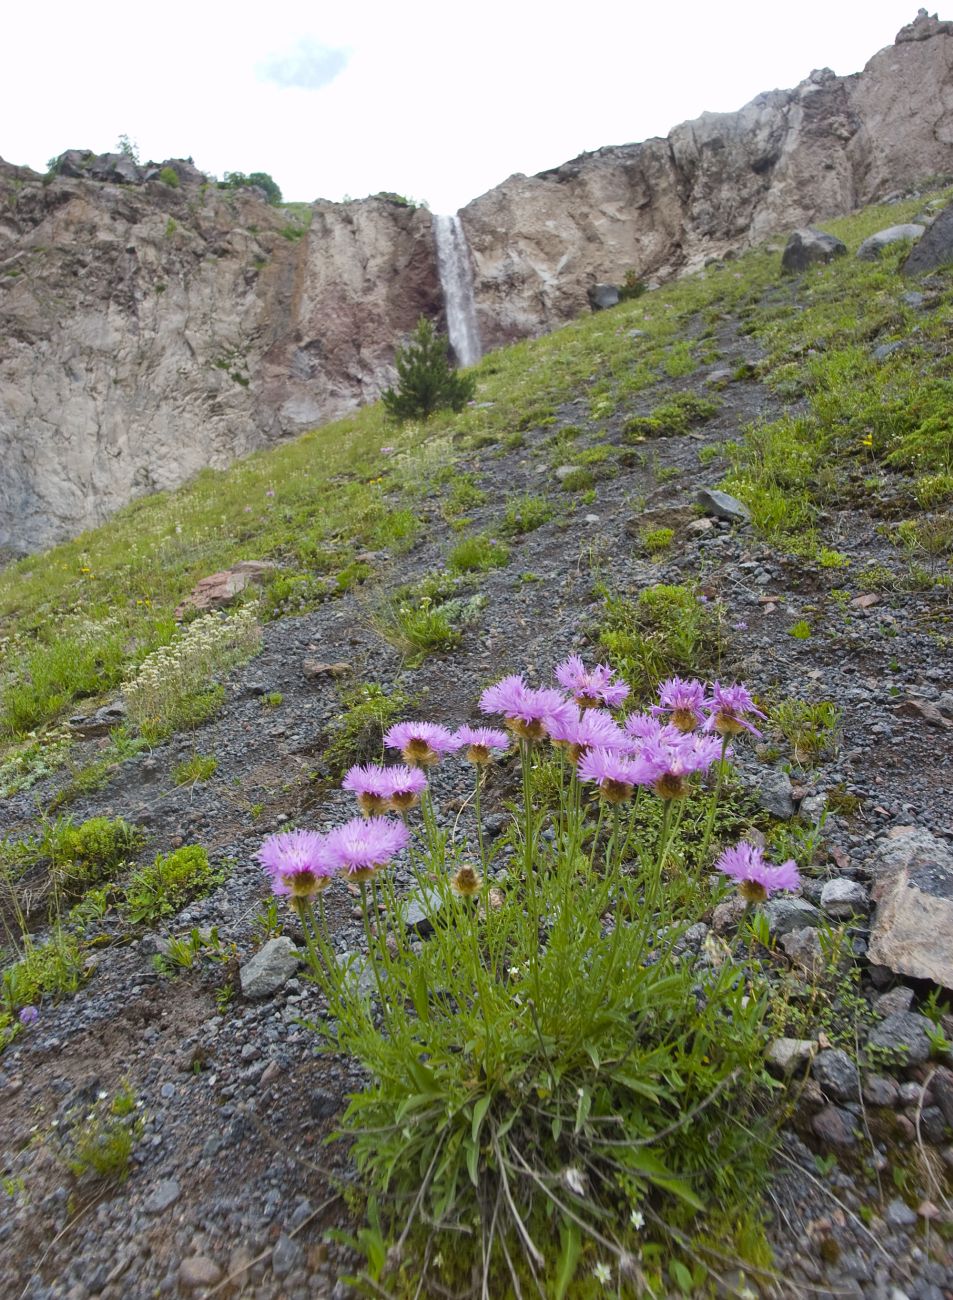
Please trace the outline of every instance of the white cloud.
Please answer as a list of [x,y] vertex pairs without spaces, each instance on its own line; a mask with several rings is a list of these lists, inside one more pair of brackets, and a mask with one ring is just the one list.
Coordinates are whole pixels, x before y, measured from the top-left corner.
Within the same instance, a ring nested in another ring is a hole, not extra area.
[[287,53],[274,55],[257,66],[256,71],[260,80],[270,82],[284,88],[319,89],[331,83],[346,67],[350,57],[349,52],[343,49],[326,46],[311,38],[300,38]]

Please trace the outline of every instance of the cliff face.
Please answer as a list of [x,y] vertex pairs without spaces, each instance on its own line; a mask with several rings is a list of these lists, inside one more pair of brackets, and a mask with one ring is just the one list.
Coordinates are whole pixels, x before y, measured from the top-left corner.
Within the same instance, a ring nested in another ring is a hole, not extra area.
[[483,343],[490,347],[554,327],[585,309],[587,287],[596,281],[620,282],[628,269],[645,278],[663,278],[790,227],[842,213],[926,176],[953,173],[953,24],[929,18],[922,14],[856,76],[836,77],[829,69],[816,72],[794,90],[768,92],[733,114],[708,114],[676,127],[667,138],[600,150],[535,177],[515,176],[468,205],[460,214],[470,243]]
[[350,204],[316,203],[297,223],[287,211],[270,207],[253,191],[222,192],[182,165],[183,178],[176,189],[156,179],[131,184],[63,174],[48,182],[33,172],[0,164],[0,551],[32,551],[94,525],[138,494],[176,486],[204,467],[224,467],[243,454],[377,398],[389,374],[395,337],[411,329],[420,314],[438,315],[441,307],[429,213],[378,198]]
[[[32,551],[92,526],[138,494],[177,485],[205,466],[223,467],[242,454],[320,423],[378,396],[392,376],[393,345],[423,314],[439,318],[443,307],[430,214],[383,196],[338,205],[321,201],[293,212],[270,207],[256,190],[220,191],[188,163],[172,160],[177,186],[158,165],[140,168],[118,154],[97,158],[70,150],[53,180],[0,162],[0,552]],[[792,226],[840,213],[930,175],[953,173],[953,26],[922,15],[853,77],[818,71],[794,90],[762,94],[736,114],[705,114],[661,139],[596,151],[536,177],[515,176],[468,205],[460,215],[471,246],[478,314],[484,348],[548,330],[587,309],[587,288],[596,281],[619,282],[630,268],[640,277],[663,278]]]

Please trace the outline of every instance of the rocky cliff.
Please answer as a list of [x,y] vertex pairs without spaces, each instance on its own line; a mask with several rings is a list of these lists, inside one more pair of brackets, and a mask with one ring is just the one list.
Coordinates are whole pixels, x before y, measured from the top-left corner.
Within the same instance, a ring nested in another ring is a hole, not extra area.
[[[140,167],[120,155],[97,157],[70,150],[53,178],[0,163],[0,551],[29,552],[93,525],[137,494],[177,485],[205,466],[224,466],[241,454],[319,423],[378,396],[392,373],[393,344],[423,314],[440,317],[442,304],[430,214],[384,195],[356,202],[271,207],[257,189],[221,191],[186,161]],[[588,286],[626,274],[662,279],[788,227],[840,213],[931,175],[953,173],[953,24],[921,15],[854,77],[816,71],[796,89],[763,94],[735,114],[708,114],[675,128],[667,138],[600,150],[535,177],[514,176],[461,212],[473,259],[478,314],[485,348],[544,331],[586,310]]]
[[861,73],[841,78],[828,69],[814,72],[795,89],[764,93],[736,113],[704,114],[677,127],[666,138],[600,150],[533,177],[516,175],[470,204],[460,213],[473,256],[479,320],[484,346],[490,347],[551,328],[586,309],[588,286],[597,281],[619,282],[630,268],[640,277],[661,279],[795,225],[844,213],[927,176],[953,173],[953,25],[921,13],[893,44],[873,57]]

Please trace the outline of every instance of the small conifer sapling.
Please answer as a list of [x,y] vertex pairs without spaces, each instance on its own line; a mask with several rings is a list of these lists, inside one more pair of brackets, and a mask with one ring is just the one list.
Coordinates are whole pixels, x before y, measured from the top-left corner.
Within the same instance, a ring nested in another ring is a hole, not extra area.
[[381,397],[388,414],[401,421],[416,418],[426,418],[436,410],[447,408],[459,412],[474,395],[476,379],[455,372],[449,363],[447,338],[437,334],[432,323],[421,316],[414,333],[406,345],[396,350],[395,361],[399,383],[396,389],[388,389]]

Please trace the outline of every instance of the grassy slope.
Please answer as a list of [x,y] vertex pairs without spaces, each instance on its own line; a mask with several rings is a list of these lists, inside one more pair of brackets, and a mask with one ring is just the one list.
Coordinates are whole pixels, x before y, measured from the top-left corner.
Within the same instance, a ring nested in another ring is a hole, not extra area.
[[[770,427],[749,429],[735,446],[728,486],[752,505],[756,522],[770,537],[804,553],[821,545],[816,510],[848,484],[890,477],[903,501],[933,507],[953,496],[949,340],[953,310],[950,277],[935,278],[925,310],[906,304],[903,295],[916,287],[898,276],[899,251],[874,265],[847,257],[796,280],[781,279],[776,247],[671,284],[611,311],[581,319],[547,337],[494,352],[477,367],[478,404],[459,415],[436,416],[424,427],[393,428],[377,405],[219,472],[206,472],[181,490],[140,499],[101,527],[41,555],[28,557],[0,574],[0,631],[7,654],[0,703],[0,735],[10,744],[70,712],[76,699],[108,693],[149,651],[172,637],[174,608],[198,578],[243,558],[275,559],[284,570],[270,603],[286,610],[367,575],[368,567],[353,568],[356,554],[404,543],[417,529],[413,500],[437,469],[452,466],[456,446],[474,447],[519,437],[521,430],[554,422],[559,404],[584,396],[592,424],[605,426],[660,380],[689,374],[700,361],[715,361],[718,320],[738,314],[766,349],[764,373],[799,413]],[[915,217],[927,198],[874,208],[826,225],[852,249],[876,229]],[[875,343],[906,339],[912,344],[881,363],[870,358]]]

